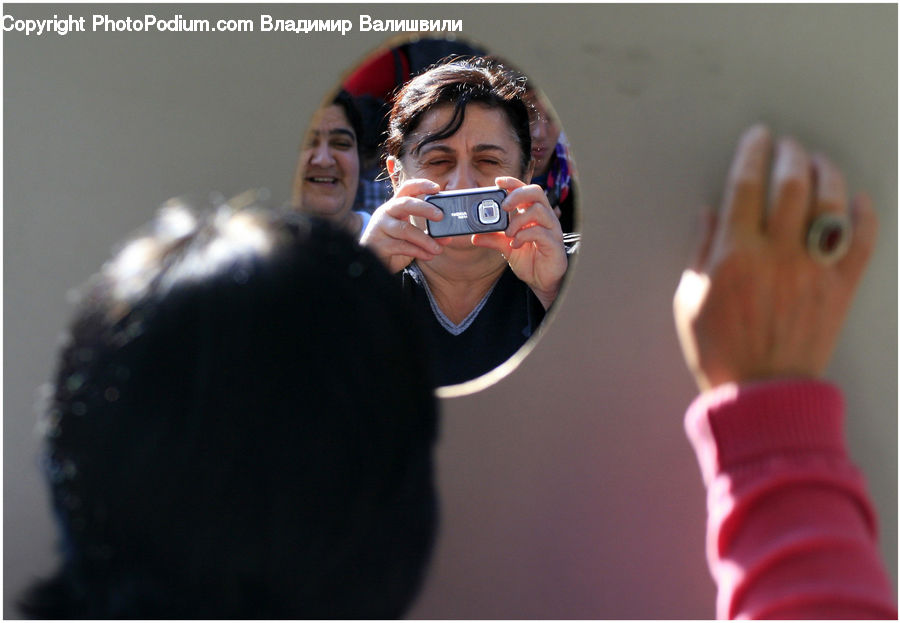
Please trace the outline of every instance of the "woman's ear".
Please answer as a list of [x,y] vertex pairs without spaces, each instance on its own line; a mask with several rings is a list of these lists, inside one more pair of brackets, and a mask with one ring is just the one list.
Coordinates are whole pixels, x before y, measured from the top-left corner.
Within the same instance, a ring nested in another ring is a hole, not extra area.
[[388,156],[385,162],[392,186],[395,191],[398,188],[402,180],[401,176],[403,168],[400,160],[394,156]]

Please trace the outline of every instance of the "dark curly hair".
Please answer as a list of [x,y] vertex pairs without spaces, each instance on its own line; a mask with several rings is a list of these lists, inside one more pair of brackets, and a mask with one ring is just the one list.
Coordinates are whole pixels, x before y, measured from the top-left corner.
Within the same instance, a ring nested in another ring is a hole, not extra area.
[[293,213],[224,209],[197,217],[182,208],[164,208],[150,231],[127,244],[88,285],[71,328],[44,416],[45,440],[44,465],[61,534],[62,564],[56,575],[33,586],[19,605],[32,618],[391,618],[401,616],[416,593],[432,544],[437,516],[431,457],[437,423],[433,386],[416,319],[377,258],[330,224]]
[[[529,107],[525,99],[526,77],[497,62],[483,57],[456,58],[436,65],[409,81],[398,93],[391,111],[388,126],[388,135],[384,147],[385,155],[399,158],[409,151],[414,154],[431,142],[449,137],[456,133],[463,124],[467,105],[474,102],[504,111],[514,131],[521,150],[521,167],[525,172],[531,160],[531,143]],[[453,115],[444,127],[411,146],[407,144],[408,137],[416,130],[425,114],[434,108],[445,104],[453,106]]]

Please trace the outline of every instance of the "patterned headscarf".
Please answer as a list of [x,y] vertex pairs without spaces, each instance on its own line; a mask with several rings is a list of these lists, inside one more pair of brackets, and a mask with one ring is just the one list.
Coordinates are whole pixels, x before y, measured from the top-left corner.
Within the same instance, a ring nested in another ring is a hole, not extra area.
[[564,133],[560,133],[559,138],[555,147],[554,156],[550,163],[547,175],[546,192],[552,206],[560,205],[569,195],[573,170],[569,155],[569,148],[567,139]]

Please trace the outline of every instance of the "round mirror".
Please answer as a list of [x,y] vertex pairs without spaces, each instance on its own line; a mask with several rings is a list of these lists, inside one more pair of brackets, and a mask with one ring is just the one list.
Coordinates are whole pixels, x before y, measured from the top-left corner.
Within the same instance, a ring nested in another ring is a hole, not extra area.
[[453,39],[414,38],[386,43],[349,72],[316,112],[300,146],[292,188],[292,204],[300,211],[331,220],[354,235],[398,275],[398,282],[420,314],[434,354],[436,380],[443,396],[471,393],[498,380],[515,368],[539,337],[559,302],[581,240],[577,228],[575,168],[563,127],[547,97],[509,62],[492,56],[481,46]]

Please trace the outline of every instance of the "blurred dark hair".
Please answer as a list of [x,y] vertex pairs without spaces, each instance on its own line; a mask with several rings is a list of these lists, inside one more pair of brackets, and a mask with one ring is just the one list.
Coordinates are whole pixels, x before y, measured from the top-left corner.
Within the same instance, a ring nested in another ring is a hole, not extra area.
[[365,131],[363,124],[361,115],[353,96],[345,90],[341,89],[337,93],[330,104],[339,106],[343,111],[354,132],[356,145],[358,153],[362,151],[362,144]]
[[418,590],[436,526],[436,502],[432,479],[432,449],[436,433],[436,402],[418,325],[397,287],[375,256],[327,223],[292,213],[223,209],[198,217],[177,206],[162,209],[151,230],[131,241],[89,282],[72,324],[44,416],[45,442],[44,465],[61,534],[62,563],[55,577],[35,584],[19,604],[33,618],[391,618],[401,616]]
[[475,102],[503,110],[517,138],[521,151],[521,169],[526,170],[531,159],[531,144],[529,108],[524,98],[526,78],[503,65],[482,57],[455,59],[435,66],[409,81],[398,93],[391,111],[385,148],[386,156],[402,157],[406,153],[408,137],[416,130],[425,114],[436,107],[443,105],[453,105],[453,113],[447,124],[437,132],[426,137],[409,149],[414,154],[431,142],[449,137],[456,133],[464,122],[467,104]]

